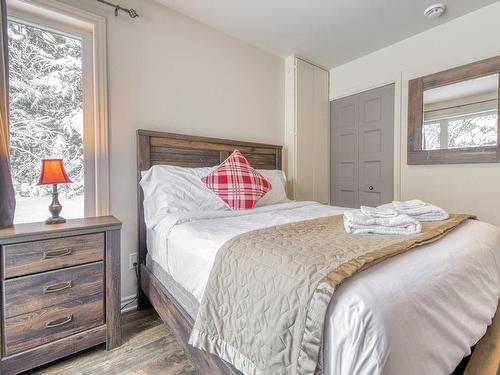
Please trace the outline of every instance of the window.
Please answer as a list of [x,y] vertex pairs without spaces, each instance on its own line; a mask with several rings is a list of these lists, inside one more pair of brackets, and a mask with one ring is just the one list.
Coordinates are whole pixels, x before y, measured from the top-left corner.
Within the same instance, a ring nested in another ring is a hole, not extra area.
[[37,186],[40,171],[41,159],[55,157],[63,158],[66,170],[73,183],[60,186],[60,197],[65,207],[64,215],[68,218],[81,217],[85,216],[84,197],[83,100],[82,39],[67,36],[38,27],[11,20],[8,24],[10,72],[9,70],[10,92],[10,158],[17,205],[16,214],[16,222],[26,222],[43,219],[47,214],[46,209],[51,191],[49,186]]
[[[74,183],[59,185],[59,198],[63,206],[62,217],[74,218],[107,213],[107,144],[105,93],[105,79],[96,79],[99,67],[95,58],[95,24],[87,24],[57,12],[37,12],[32,5],[28,12],[23,9],[9,7],[8,33],[9,43],[10,145],[10,157],[13,182],[16,195],[16,208],[15,223],[39,221],[46,219],[49,214],[47,208],[51,199],[51,186],[37,186],[42,158],[62,158],[67,172]],[[63,5],[66,11],[75,9]]]

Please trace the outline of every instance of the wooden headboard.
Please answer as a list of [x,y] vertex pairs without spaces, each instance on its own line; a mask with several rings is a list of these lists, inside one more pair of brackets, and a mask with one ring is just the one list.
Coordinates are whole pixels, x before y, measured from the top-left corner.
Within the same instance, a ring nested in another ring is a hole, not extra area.
[[[142,171],[148,170],[153,165],[171,165],[185,167],[200,167],[215,166],[227,158],[236,148],[246,157],[253,167],[260,169],[282,169],[282,146],[202,137],[153,131],[138,129],[137,134],[137,182],[140,181]],[[146,229],[143,211],[143,193],[138,183],[138,217],[139,231],[138,235],[139,247],[139,264],[145,264],[147,251],[146,240]]]

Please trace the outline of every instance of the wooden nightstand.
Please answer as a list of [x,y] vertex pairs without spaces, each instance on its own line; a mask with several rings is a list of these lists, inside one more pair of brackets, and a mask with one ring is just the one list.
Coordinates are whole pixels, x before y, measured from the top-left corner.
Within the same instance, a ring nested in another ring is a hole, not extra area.
[[69,220],[63,224],[47,225],[43,223],[20,224],[10,228],[0,229],[0,250],[1,262],[0,273],[2,306],[0,310],[1,326],[1,351],[0,374],[15,374],[105,342],[108,350],[121,346],[120,303],[120,236],[121,222],[111,216]]

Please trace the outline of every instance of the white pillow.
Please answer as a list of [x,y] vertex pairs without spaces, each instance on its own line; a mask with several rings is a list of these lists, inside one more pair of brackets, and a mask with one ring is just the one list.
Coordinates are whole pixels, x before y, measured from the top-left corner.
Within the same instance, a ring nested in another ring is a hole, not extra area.
[[201,179],[212,171],[214,167],[194,168],[186,168],[164,165],[158,165],[152,167],[147,171],[143,173],[140,183],[144,193],[144,202],[143,200],[145,222],[148,228],[153,228],[165,215],[180,213],[202,211],[229,210],[226,204],[215,194],[202,183]]
[[257,171],[272,184],[272,189],[265,194],[262,198],[257,201],[255,208],[284,202],[288,201],[285,188],[286,186],[286,178],[284,172],[281,170],[266,170],[258,169]]

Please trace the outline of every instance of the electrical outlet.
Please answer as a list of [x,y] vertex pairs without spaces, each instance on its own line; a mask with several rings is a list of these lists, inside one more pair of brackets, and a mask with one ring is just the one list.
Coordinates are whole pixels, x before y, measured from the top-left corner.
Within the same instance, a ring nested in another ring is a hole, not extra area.
[[137,253],[134,253],[129,255],[129,266],[130,270],[133,270],[134,268],[134,263],[137,263]]

